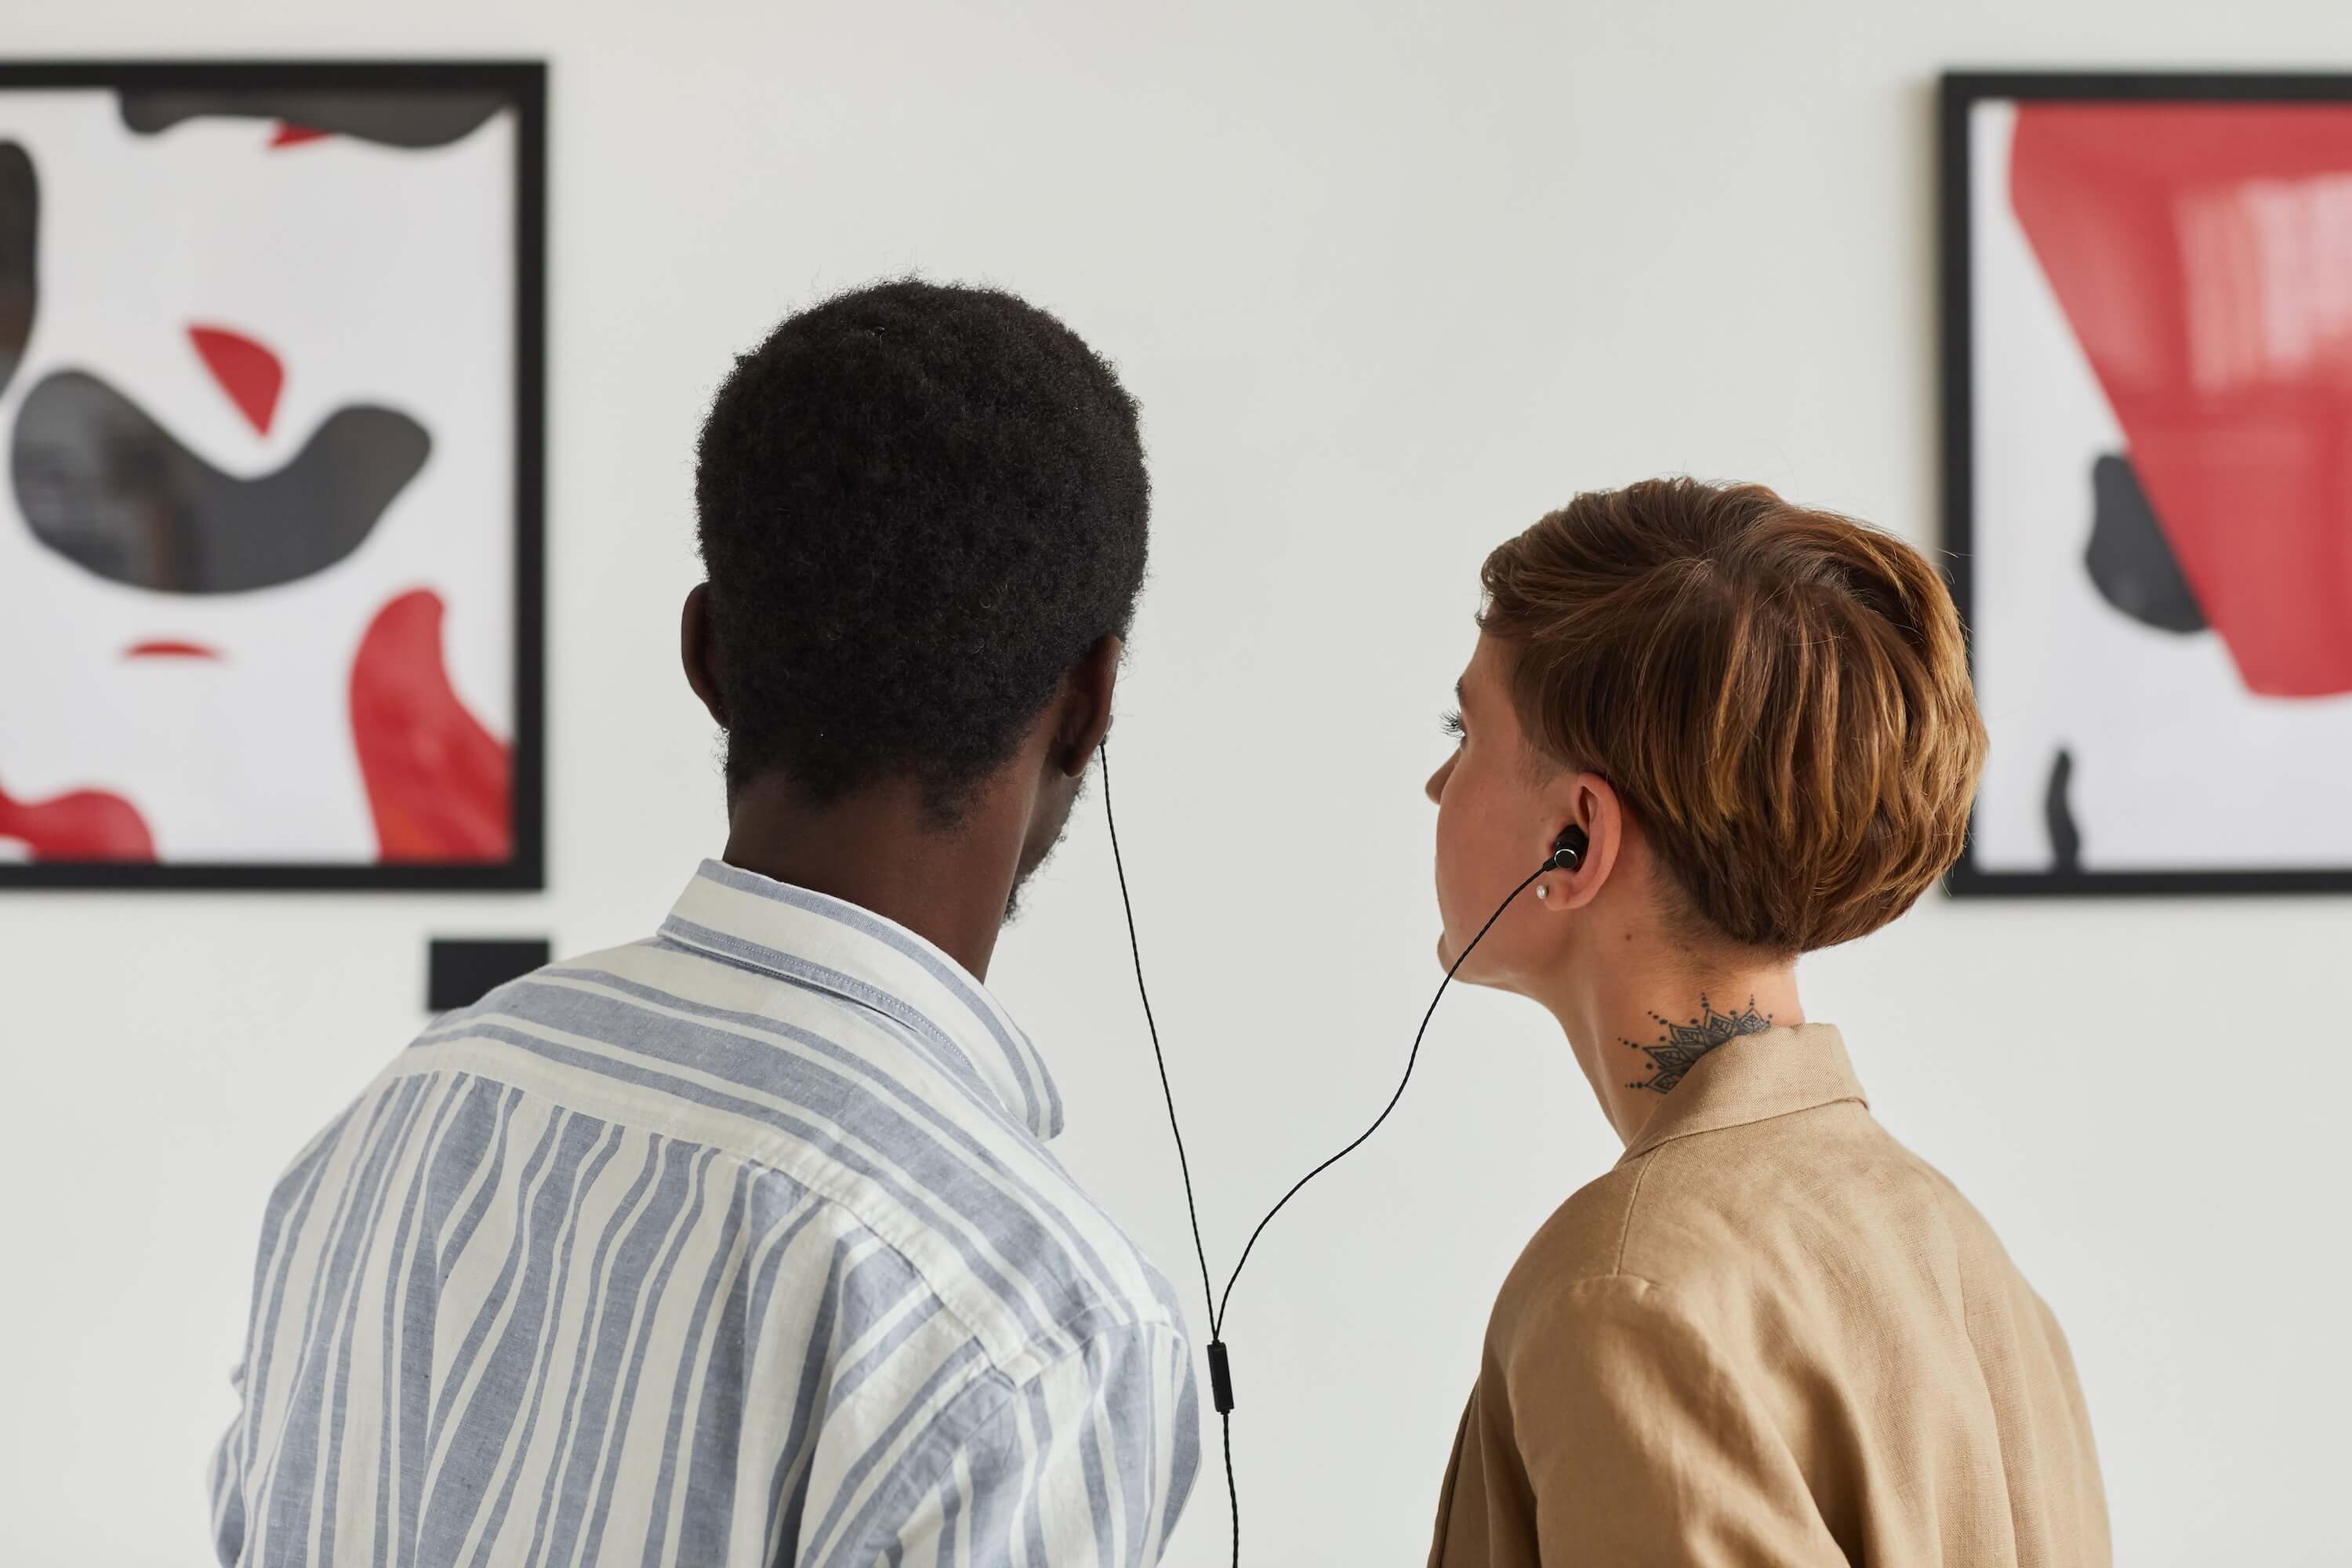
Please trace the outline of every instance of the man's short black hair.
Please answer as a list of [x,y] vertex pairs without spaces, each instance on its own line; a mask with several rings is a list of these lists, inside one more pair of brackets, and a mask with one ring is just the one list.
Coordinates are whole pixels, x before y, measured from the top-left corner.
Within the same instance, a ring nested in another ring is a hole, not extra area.
[[1145,570],[1149,493],[1136,407],[1108,365],[1054,316],[995,289],[892,281],[848,292],[790,318],[737,363],[717,397],[699,440],[696,487],[700,546],[709,581],[716,683],[728,722],[727,774],[730,796],[751,779],[778,771],[806,803],[821,806],[885,778],[913,777],[936,815],[952,821],[976,784],[1007,762],[1070,668],[1102,637],[1126,635]]

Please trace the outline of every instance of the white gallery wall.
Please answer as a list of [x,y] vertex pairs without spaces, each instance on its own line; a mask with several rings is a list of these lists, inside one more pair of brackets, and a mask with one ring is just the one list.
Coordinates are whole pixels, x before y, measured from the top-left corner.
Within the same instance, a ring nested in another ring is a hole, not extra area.
[[[1874,1],[1422,5],[792,4],[4,0],[10,56],[539,56],[551,60],[548,892],[517,896],[0,896],[0,1342],[11,1353],[0,1402],[0,1562],[162,1565],[203,1560],[202,1468],[230,1398],[258,1210],[277,1168],[421,1024],[426,936],[543,932],[573,952],[644,933],[722,832],[716,739],[675,673],[676,607],[691,582],[690,444],[728,360],[793,306],[881,273],[995,282],[1051,306],[1117,361],[1144,405],[1156,488],[1154,563],[1115,733],[1123,837],[1213,1260],[1222,1273],[1265,1204],[1380,1109],[1435,979],[1427,774],[1487,548],[1576,490],[1667,470],[1759,479],[1931,542],[1938,511],[1933,77],[1948,65],[2352,69],[2352,11],[2333,0],[2036,0],[1931,7]],[[1886,933],[1804,965],[1808,1010],[1843,1026],[1882,1120],[1972,1194],[2071,1333],[2100,1439],[2121,1563],[2352,1563],[2344,1510],[2352,1184],[2352,900],[1952,903],[1936,896]],[[1528,1005],[1465,992],[1440,1010],[1413,1089],[1381,1137],[1294,1203],[1261,1242],[1228,1321],[1247,1563],[1307,1565],[1419,1562],[1492,1290],[1537,1223],[1619,1152],[1555,1029]],[[1096,793],[999,952],[992,983],[1047,1049],[1071,1109],[1062,1152],[1200,1309],[1176,1170],[1125,949]],[[1224,1501],[1213,1446],[1171,1561],[1197,1568],[1226,1560]],[[2181,799],[2183,834],[2233,802]]]

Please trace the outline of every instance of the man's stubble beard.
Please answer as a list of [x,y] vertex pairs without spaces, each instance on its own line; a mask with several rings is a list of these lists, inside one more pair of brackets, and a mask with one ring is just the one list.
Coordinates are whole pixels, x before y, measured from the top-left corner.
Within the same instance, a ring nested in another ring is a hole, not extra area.
[[1053,839],[1034,863],[1019,871],[1007,896],[1003,924],[1007,928],[1015,923],[1022,910],[1022,898],[1030,879],[1050,863],[1067,837],[1071,820],[1076,816],[1079,804],[1085,800],[1092,781],[1092,769],[1082,777]]

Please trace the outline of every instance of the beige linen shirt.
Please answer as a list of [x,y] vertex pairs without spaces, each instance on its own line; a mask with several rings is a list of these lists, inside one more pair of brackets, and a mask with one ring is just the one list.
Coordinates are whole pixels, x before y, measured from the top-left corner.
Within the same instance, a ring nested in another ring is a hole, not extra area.
[[1980,1216],[1948,1181],[1894,1141],[1871,1116],[1837,1030],[1809,1025],[1735,1039],[1696,1062],[1612,1171],[1576,1194],[1539,1229],[1502,1287],[1440,1500],[1432,1568],[1534,1564],[1946,1564],[1955,1568],[2093,1568],[2111,1562],[2106,1514],[2089,1421],[2063,1334]]

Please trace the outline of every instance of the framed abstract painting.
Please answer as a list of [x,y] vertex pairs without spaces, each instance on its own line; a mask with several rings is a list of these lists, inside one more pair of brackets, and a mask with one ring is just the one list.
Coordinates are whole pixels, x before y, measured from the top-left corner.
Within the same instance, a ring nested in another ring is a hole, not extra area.
[[1958,895],[2352,891],[2352,76],[1953,75],[1942,86],[1947,541],[1992,747],[1953,889]]
[[545,73],[537,64],[6,63],[0,77],[0,886],[531,889],[542,884],[541,503]]

